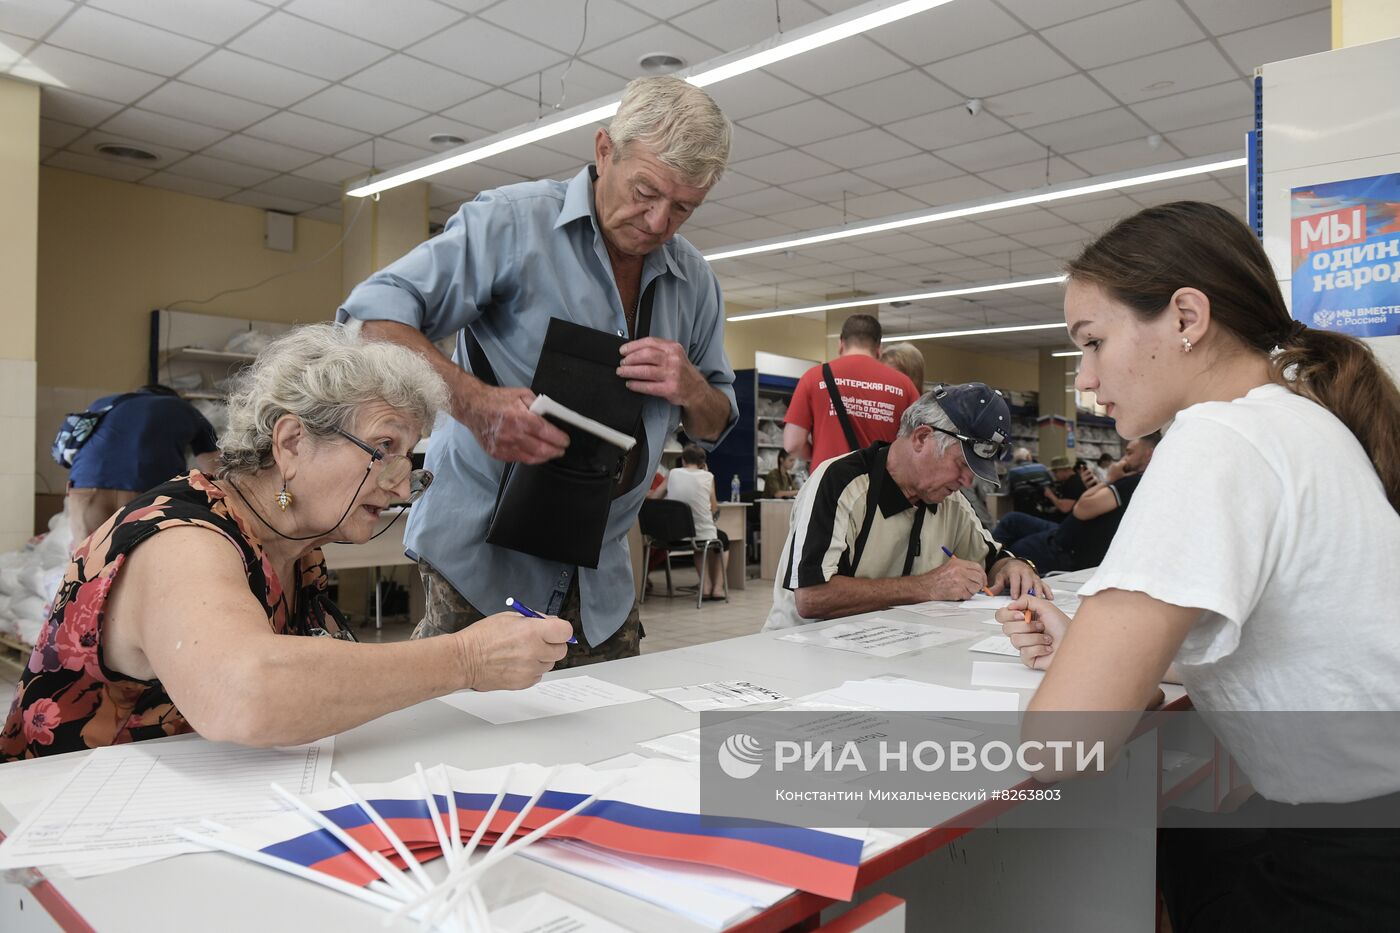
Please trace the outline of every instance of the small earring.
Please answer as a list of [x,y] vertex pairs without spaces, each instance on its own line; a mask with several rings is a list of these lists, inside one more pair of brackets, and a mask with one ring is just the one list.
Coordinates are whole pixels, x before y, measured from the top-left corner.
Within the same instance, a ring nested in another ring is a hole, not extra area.
[[276,494],[275,501],[280,511],[284,512],[291,506],[293,499],[291,495],[287,490],[284,482],[282,489]]
[[1182,338],[1183,352],[1186,353],[1190,353],[1193,346],[1191,342],[1187,337],[1183,336]]

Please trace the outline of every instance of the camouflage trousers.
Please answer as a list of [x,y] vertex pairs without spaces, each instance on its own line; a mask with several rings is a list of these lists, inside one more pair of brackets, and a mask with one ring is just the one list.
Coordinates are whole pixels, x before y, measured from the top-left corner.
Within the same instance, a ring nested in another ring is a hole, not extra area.
[[[637,656],[640,652],[640,638],[644,636],[639,615],[639,606],[635,601],[620,628],[596,647],[589,647],[581,623],[581,611],[578,582],[574,577],[558,616],[572,623],[577,644],[569,644],[567,657],[557,662],[554,669],[570,668],[615,659]],[[425,616],[417,625],[412,635],[414,639],[428,637],[460,631],[486,615],[470,604],[450,582],[425,561],[420,560],[418,564],[426,599]]]

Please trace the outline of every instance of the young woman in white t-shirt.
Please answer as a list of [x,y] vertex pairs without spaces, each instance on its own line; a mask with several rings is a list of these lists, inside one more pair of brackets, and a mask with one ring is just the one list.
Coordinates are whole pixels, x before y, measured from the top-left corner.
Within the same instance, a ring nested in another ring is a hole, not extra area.
[[[1400,831],[1303,831],[1278,828],[1290,804],[1353,804],[1400,793],[1400,620],[1394,607],[1400,594],[1400,392],[1364,343],[1348,336],[1304,327],[1290,318],[1268,259],[1255,235],[1230,212],[1204,203],[1182,202],[1149,208],[1117,224],[1069,265],[1064,310],[1071,338],[1084,352],[1076,387],[1094,393],[1128,439],[1168,429],[1101,566],[1080,592],[1084,599],[1072,623],[1049,602],[1030,597],[997,614],[1027,665],[1048,671],[1028,711],[1140,710],[1151,701],[1173,661],[1194,704],[1248,776],[1274,829],[1248,836],[1182,831],[1161,834],[1159,877],[1175,930],[1400,929]],[[1329,721],[1347,726],[1306,731],[1319,718],[1260,711],[1356,711]]]
[[707,469],[705,449],[691,443],[682,450],[680,468],[674,469],[667,475],[664,498],[682,501],[691,507],[696,539],[720,540],[722,550],[707,549],[695,552],[696,574],[700,574],[702,557],[707,563],[703,576],[706,583],[705,599],[724,600],[727,593],[728,537],[715,526],[715,518],[719,509],[715,488],[715,476]]

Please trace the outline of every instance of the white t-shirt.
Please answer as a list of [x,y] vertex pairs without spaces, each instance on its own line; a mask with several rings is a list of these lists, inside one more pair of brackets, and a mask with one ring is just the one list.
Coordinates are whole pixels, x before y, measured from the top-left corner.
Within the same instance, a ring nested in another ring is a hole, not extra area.
[[715,539],[717,535],[711,508],[711,500],[715,486],[714,475],[707,470],[681,467],[671,470],[667,477],[666,499],[682,501],[691,507],[696,537],[702,539]]
[[1356,437],[1328,410],[1280,385],[1258,386],[1240,400],[1197,404],[1181,412],[1158,448],[1100,568],[1079,592],[1082,597],[1107,589],[1139,591],[1167,604],[1205,609],[1175,658],[1192,701],[1265,798],[1283,802],[1345,802],[1400,791],[1400,744],[1395,733],[1398,715],[1302,716],[1283,713],[1226,715],[1232,711],[1400,711],[1400,592],[1400,517],[1387,500],[1378,476]]

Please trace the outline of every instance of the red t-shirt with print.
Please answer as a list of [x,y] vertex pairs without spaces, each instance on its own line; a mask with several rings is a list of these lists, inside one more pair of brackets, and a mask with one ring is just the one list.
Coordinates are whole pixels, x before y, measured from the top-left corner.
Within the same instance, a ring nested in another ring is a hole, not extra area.
[[[865,354],[848,354],[830,362],[845,409],[862,448],[878,441],[893,441],[897,434],[900,417],[919,394],[910,379],[902,373]],[[821,365],[808,370],[800,380],[784,417],[784,423],[808,429],[814,439],[810,469],[814,470],[825,460],[847,453],[850,449],[831,401]]]

